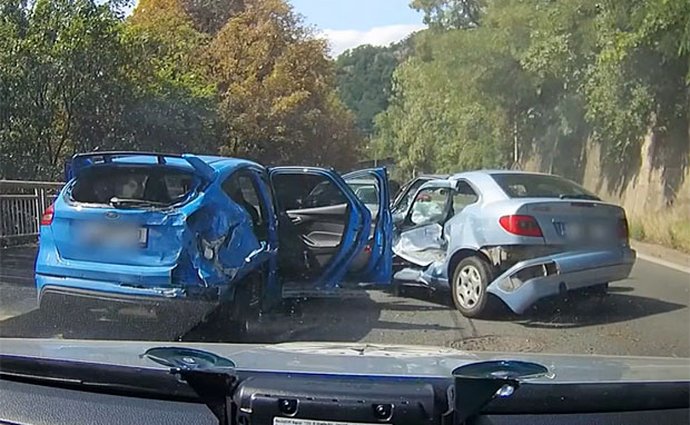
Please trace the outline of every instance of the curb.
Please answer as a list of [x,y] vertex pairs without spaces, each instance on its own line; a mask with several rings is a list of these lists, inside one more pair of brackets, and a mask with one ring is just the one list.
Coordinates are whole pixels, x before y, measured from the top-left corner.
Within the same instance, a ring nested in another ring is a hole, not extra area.
[[668,248],[657,245],[636,241],[631,241],[631,247],[637,251],[637,258],[646,261],[672,269],[683,273],[690,274],[690,255]]

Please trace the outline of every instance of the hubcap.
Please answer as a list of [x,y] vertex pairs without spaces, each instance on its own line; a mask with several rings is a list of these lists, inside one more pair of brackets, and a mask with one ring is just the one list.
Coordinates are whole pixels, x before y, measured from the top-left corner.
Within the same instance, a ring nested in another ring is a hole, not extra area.
[[481,275],[476,266],[468,265],[461,269],[459,276],[459,281],[456,286],[456,294],[460,305],[464,308],[471,309],[478,303],[482,294],[482,288]]

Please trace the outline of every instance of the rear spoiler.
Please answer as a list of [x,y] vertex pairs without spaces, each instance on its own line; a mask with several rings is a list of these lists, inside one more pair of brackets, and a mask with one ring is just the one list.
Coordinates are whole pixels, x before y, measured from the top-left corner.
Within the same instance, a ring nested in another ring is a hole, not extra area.
[[215,170],[205,162],[195,155],[191,154],[171,154],[131,151],[106,151],[102,152],[98,152],[82,153],[74,155],[65,165],[65,181],[69,181],[78,175],[79,171],[89,166],[101,163],[108,163],[112,162],[114,158],[133,157],[155,157],[158,164],[166,164],[167,160],[171,158],[184,159],[192,166],[196,173],[206,180],[211,181],[215,175]]

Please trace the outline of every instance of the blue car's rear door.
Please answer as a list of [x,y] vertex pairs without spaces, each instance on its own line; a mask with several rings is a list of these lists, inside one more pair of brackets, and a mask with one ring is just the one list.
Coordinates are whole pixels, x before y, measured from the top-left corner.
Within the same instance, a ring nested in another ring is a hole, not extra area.
[[348,274],[348,280],[355,280],[359,282],[383,284],[390,284],[392,274],[392,237],[393,227],[388,179],[386,168],[376,168],[355,171],[342,176],[344,180],[370,212],[372,217],[371,228],[364,250],[360,252],[353,262]]
[[367,247],[372,221],[370,211],[358,198],[341,176],[331,170],[311,167],[277,167],[268,169],[279,212],[280,255],[282,259],[280,273],[286,286],[307,291],[316,289],[315,295],[338,289],[348,279],[354,261]]

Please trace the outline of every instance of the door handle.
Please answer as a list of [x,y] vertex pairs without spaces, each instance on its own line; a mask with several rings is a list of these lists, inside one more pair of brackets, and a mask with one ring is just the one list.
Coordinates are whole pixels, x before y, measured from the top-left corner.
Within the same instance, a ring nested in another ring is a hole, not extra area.
[[292,217],[290,218],[292,223],[296,225],[301,223],[303,221],[302,217],[296,216],[298,217]]

